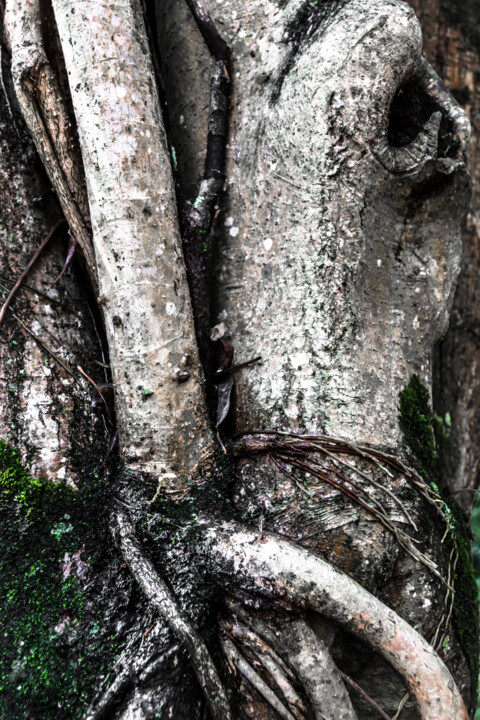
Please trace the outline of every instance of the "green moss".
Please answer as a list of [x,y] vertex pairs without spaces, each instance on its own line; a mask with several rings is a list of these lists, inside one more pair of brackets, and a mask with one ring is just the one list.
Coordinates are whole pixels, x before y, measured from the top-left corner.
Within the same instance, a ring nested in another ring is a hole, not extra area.
[[63,483],[54,484],[44,478],[37,479],[32,476],[22,461],[18,453],[9,445],[4,440],[0,439],[0,502],[4,503],[12,500],[20,506],[30,511],[35,508],[43,508],[47,503],[65,501],[70,493],[68,487]]
[[478,592],[472,558],[469,529],[462,509],[452,498],[448,498],[447,502],[450,512],[452,530],[445,539],[444,548],[446,559],[450,556],[451,550],[455,547],[457,558],[453,580],[455,595],[453,612],[455,627],[461,645],[468,657],[473,675],[477,679],[478,672],[479,635],[478,618]]
[[437,458],[433,423],[434,415],[430,405],[430,398],[428,390],[421,383],[417,376],[413,376],[410,382],[399,396],[399,421],[407,446],[418,463],[420,472],[430,480],[434,480],[436,476],[436,462]]
[[463,512],[458,504],[451,497],[445,497],[438,480],[438,455],[435,436],[445,439],[450,425],[450,416],[442,422],[432,411],[429,393],[417,376],[413,376],[407,387],[399,395],[399,422],[404,435],[406,444],[418,465],[418,470],[445,502],[450,528],[443,545],[445,560],[447,564],[454,547],[457,557],[453,581],[455,593],[453,617],[458,639],[469,660],[473,678],[475,683],[478,674],[479,629],[478,624],[478,592],[472,560],[469,527]]
[[[107,523],[102,523],[102,510],[105,504],[98,481],[81,492],[74,492],[63,483],[56,484],[44,479],[35,479],[13,448],[0,439],[0,614],[0,717],[14,720],[27,717],[45,720],[76,719],[82,717],[91,699],[97,675],[106,673],[119,652],[119,644],[115,637],[112,603],[117,593],[111,582],[97,583],[109,551]],[[96,563],[95,573],[89,573],[89,565]]]

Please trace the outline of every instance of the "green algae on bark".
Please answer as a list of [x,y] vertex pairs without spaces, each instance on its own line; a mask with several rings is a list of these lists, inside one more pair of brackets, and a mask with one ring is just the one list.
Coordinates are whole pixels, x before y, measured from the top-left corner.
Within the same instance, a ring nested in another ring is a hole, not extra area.
[[455,593],[453,605],[453,618],[459,641],[469,661],[473,684],[478,680],[479,645],[478,590],[472,561],[470,533],[468,523],[462,510],[453,498],[446,495],[438,479],[438,469],[439,453],[435,440],[437,419],[431,407],[429,391],[415,374],[399,396],[399,422],[405,438],[405,443],[418,465],[420,472],[445,502],[449,520],[449,531],[445,536],[443,548],[446,565],[450,562],[451,553],[454,548],[457,559],[453,569],[453,582]]
[[124,610],[131,587],[130,577],[120,569],[121,562],[112,557],[106,522],[102,524],[101,505],[101,487],[97,480],[85,490],[75,492],[64,483],[52,483],[46,479],[34,479],[17,452],[4,441],[0,440],[0,621],[0,716],[13,719],[27,717],[45,720],[76,719],[82,717],[90,701],[98,677],[107,674],[119,652],[122,641],[115,632],[113,622],[119,618],[115,602]]

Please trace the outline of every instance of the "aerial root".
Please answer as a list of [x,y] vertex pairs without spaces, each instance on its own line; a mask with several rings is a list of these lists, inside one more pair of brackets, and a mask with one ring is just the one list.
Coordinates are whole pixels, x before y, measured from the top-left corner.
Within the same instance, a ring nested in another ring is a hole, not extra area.
[[[392,720],[392,719],[355,681],[347,675],[341,671],[341,675],[344,681],[358,694],[364,699],[366,703],[370,705],[383,720]],[[409,697],[408,693],[406,697]]]
[[401,617],[344,573],[308,550],[272,533],[266,533],[262,536],[232,520],[219,523],[205,517],[199,517],[197,526],[200,533],[198,545],[200,557],[214,576],[219,577],[219,568],[228,568],[228,574],[241,589],[283,599],[301,608],[317,611],[361,639],[384,657],[403,678],[423,720],[468,720],[468,714],[457,686],[445,665],[434,649]]
[[[249,615],[238,601],[228,598],[227,607],[234,620],[226,624],[232,635],[251,649],[260,648],[264,657],[269,655],[282,669],[285,676],[293,675],[303,686],[315,716],[316,720],[356,720],[357,717],[342,679],[342,675],[336,666],[325,644],[303,618],[296,618],[288,622],[283,618],[277,622],[269,618],[264,618],[257,613]],[[295,707],[304,708],[289,700],[291,712]]]
[[147,557],[135,533],[127,511],[123,505],[117,504],[113,513],[114,533],[123,556],[132,574],[151,604],[161,615],[170,629],[181,642],[189,653],[192,666],[207,701],[213,720],[233,720],[225,691],[209,652],[203,640],[199,634],[183,616],[173,595],[156,570],[153,564]]
[[[357,445],[345,439],[321,434],[298,434],[272,430],[246,433],[237,437],[233,445],[233,451],[239,457],[250,457],[256,455],[267,455],[283,473],[288,477],[305,493],[315,500],[315,493],[301,484],[288,469],[288,465],[309,474],[330,485],[366,510],[393,534],[398,543],[414,560],[421,563],[447,587],[449,598],[453,599],[454,591],[449,579],[445,579],[432,559],[417,548],[415,539],[400,529],[392,519],[386,505],[370,493],[359,482],[364,481],[384,493],[392,503],[396,504],[414,530],[418,530],[417,526],[404,503],[384,484],[378,483],[375,478],[342,459],[342,455],[361,458],[376,466],[386,475],[393,477],[390,467],[401,474],[429,504],[433,506],[445,524],[445,538],[451,530],[450,515],[442,498],[413,470],[394,457],[373,448]],[[323,455],[331,463],[328,467],[315,459],[315,455]],[[348,475],[343,469],[348,469]]]
[[65,221],[63,219],[56,223],[38,247],[25,268],[16,281],[9,293],[3,305],[0,310],[0,326],[3,321],[8,308],[25,279],[43,251],[57,231]]
[[[219,624],[223,637],[222,646],[230,663],[234,663],[240,672],[241,668],[235,660],[225,643],[225,637],[229,637],[248,648],[250,654],[255,658],[255,662],[262,665],[264,670],[270,677],[274,685],[279,688],[287,704],[289,710],[296,720],[304,720],[307,716],[307,709],[303,701],[294,688],[292,684],[296,677],[274,650],[257,635],[244,625],[238,622],[221,620]],[[240,651],[233,642],[237,654],[240,655]],[[257,691],[262,692],[256,684]],[[269,698],[264,695],[265,699],[270,702]]]
[[84,720],[103,720],[114,704],[118,703],[121,698],[126,694],[132,683],[132,677],[128,667],[124,667],[111,684],[103,693],[99,699],[90,705],[84,717]]
[[283,720],[301,720],[298,715],[294,716],[285,706],[269,686],[245,659],[232,642],[227,638],[221,638],[220,642],[224,653],[233,671],[239,670],[242,674],[264,698]]

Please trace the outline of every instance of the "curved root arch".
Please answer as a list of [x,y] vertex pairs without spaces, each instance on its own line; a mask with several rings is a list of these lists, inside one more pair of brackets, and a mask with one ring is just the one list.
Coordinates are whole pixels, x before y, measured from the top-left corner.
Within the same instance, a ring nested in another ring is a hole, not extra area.
[[239,584],[250,591],[267,593],[284,598],[301,607],[318,611],[361,639],[382,655],[402,676],[418,707],[422,720],[468,720],[468,713],[452,676],[433,648],[407,623],[392,610],[342,572],[312,553],[270,533],[260,536],[256,532],[246,529],[234,521],[226,521],[219,525],[203,517],[198,524],[204,540],[202,554],[213,572],[218,575],[218,568],[227,566]]

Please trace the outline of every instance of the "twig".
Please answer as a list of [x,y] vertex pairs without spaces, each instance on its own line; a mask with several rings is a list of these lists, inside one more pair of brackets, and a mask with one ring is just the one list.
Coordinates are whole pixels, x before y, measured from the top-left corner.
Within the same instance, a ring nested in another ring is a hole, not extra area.
[[352,679],[347,675],[341,671],[340,672],[343,680],[355,690],[378,714],[383,720],[392,720],[392,718],[384,712],[384,711],[363,689]]
[[36,250],[26,267],[17,280],[10,292],[0,311],[0,325],[2,324],[7,310],[18,290],[42,252],[45,248],[56,232],[66,221],[62,219],[57,222],[44,239]]

